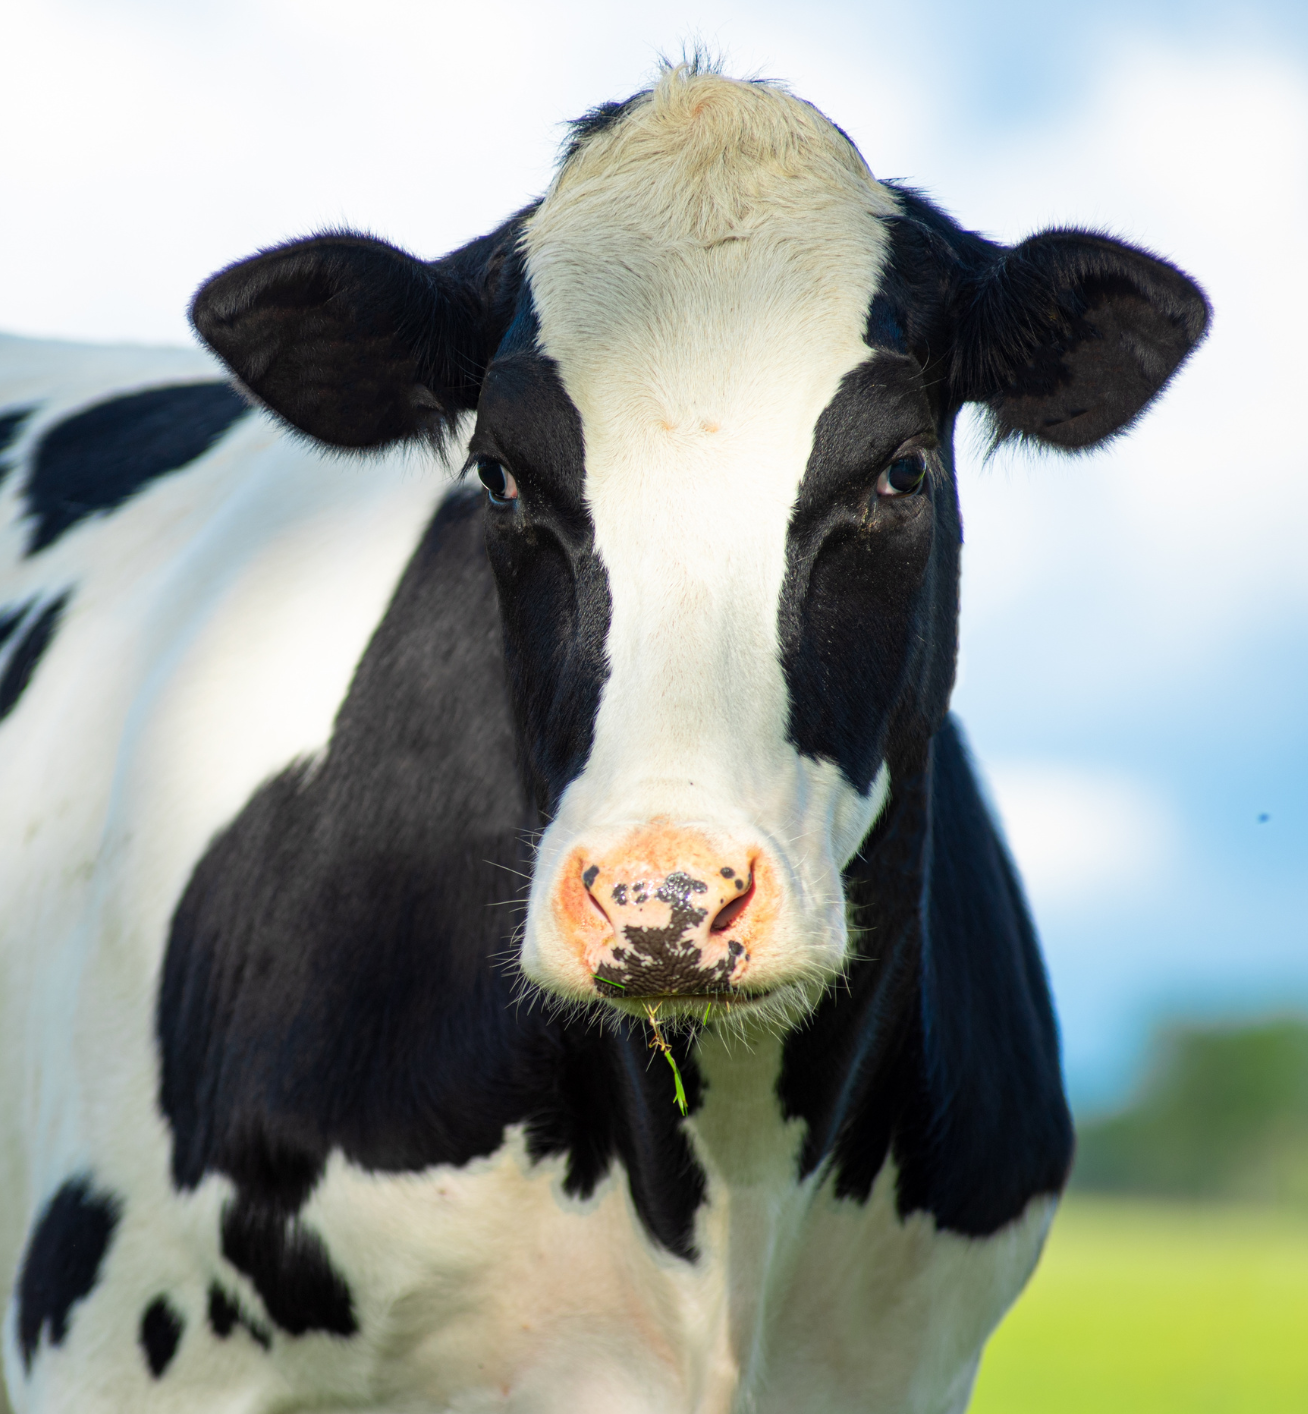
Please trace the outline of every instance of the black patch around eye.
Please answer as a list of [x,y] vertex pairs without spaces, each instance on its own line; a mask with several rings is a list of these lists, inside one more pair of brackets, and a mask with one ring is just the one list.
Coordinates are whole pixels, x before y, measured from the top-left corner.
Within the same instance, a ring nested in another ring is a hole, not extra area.
[[585,446],[580,417],[550,359],[515,355],[495,362],[484,385],[472,446],[486,459],[521,468],[532,494],[518,503],[521,514],[489,518],[486,544],[499,589],[507,666],[521,741],[520,753],[537,806],[551,815],[564,788],[581,771],[590,751],[600,692],[608,675],[606,644],[611,608],[606,569],[594,546],[594,528],[584,496]]
[[140,1325],[139,1340],[154,1379],[161,1378],[174,1357],[184,1331],[184,1320],[164,1296],[158,1296],[144,1311]]
[[253,409],[226,381],[158,387],[99,403],[52,426],[38,442],[24,496],[34,521],[27,555],[42,551],[89,515],[118,508],[152,480],[180,469],[201,456],[238,420]]
[[61,1345],[68,1334],[72,1307],[91,1293],[99,1277],[100,1268],[121,1215],[122,1203],[111,1194],[96,1191],[85,1176],[66,1180],[49,1201],[28,1242],[18,1285],[17,1337],[25,1368],[30,1371],[44,1329],[53,1345]]
[[850,372],[817,423],[812,452],[788,530],[787,573],[779,605],[779,628],[789,701],[789,738],[802,755],[832,760],[855,789],[865,794],[877,773],[892,712],[905,686],[920,670],[932,631],[920,599],[931,555],[935,516],[946,511],[926,499],[873,495],[871,483],[889,465],[910,462],[915,485],[923,465],[920,454],[898,459],[894,452],[922,437],[931,427],[919,367],[913,359],[883,352]]

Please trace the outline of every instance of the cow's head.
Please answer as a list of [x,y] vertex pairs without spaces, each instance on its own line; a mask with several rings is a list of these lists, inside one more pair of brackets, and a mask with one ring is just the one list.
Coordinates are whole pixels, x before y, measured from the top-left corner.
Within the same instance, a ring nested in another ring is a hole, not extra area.
[[432,264],[361,235],[329,234],[266,252],[220,273],[200,291],[193,314],[199,332],[261,401],[310,437],[337,447],[376,447],[407,438],[441,441],[475,410],[468,459],[486,488],[486,537],[499,592],[525,771],[544,818],[523,946],[525,972],[557,996],[630,1005],[802,997],[841,969],[848,944],[841,871],[945,714],[955,666],[959,525],[950,443],[955,416],[966,401],[987,406],[996,436],[1080,450],[1122,431],[1160,390],[1205,330],[1208,309],[1199,290],[1173,266],[1098,233],[1048,230],[1009,250],[962,230],[912,192],[878,183],[842,132],[780,89],[681,68],[633,99],[584,118],[547,196],[492,235]]

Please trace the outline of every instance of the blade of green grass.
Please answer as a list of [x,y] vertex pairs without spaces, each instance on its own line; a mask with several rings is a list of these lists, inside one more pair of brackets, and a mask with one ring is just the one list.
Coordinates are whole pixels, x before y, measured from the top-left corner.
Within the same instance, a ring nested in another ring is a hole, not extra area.
[[674,1079],[674,1100],[681,1114],[685,1116],[688,1112],[688,1104],[684,1087],[676,1059],[662,1034],[657,1017],[657,1007],[647,1004],[646,1009],[652,1036],[650,1045],[661,1052],[671,1067]]
[[672,1070],[674,1079],[675,1101],[680,1112],[684,1117],[688,1112],[688,1105],[684,1087],[676,1059],[669,1050],[664,1050],[663,1053]]

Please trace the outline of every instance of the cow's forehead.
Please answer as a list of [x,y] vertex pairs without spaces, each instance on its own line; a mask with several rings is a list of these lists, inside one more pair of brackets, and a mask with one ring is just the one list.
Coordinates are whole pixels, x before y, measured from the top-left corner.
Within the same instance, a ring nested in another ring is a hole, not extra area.
[[898,211],[893,197],[874,180],[851,143],[814,109],[772,86],[673,72],[606,129],[590,136],[565,165],[525,233],[527,261],[543,350],[553,358],[586,426],[588,448],[597,448],[610,430],[620,436],[690,430],[745,402],[756,420],[761,386],[770,389],[764,402],[779,420],[830,396],[834,379],[868,352],[862,336],[889,242],[881,218]]

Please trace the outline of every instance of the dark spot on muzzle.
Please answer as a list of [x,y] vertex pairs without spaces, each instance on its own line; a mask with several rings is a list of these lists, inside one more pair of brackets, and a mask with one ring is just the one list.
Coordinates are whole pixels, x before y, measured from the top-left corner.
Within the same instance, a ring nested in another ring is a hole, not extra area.
[[[669,923],[659,928],[629,923],[618,928],[623,944],[611,947],[612,962],[601,963],[594,976],[602,995],[630,998],[651,995],[700,995],[732,992],[730,977],[743,946],[729,943],[726,955],[706,966],[701,947],[694,937],[708,911],[696,902],[696,896],[708,893],[707,883],[679,870],[668,875],[653,896],[670,907]],[[647,900],[644,882],[631,885],[633,901],[639,905]],[[618,903],[626,903],[624,886],[617,885],[613,896]]]

